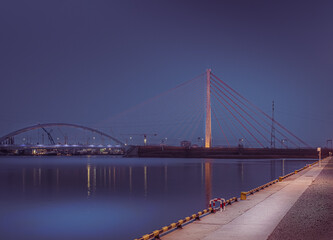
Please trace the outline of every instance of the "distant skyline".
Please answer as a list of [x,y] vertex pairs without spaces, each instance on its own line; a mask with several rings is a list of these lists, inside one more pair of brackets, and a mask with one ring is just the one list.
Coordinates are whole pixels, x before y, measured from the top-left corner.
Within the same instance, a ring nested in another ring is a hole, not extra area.
[[107,132],[112,126],[100,126],[105,120],[202,73],[208,68],[248,99],[271,115],[271,100],[275,101],[276,110],[275,115],[276,119],[298,136],[313,146],[324,146],[327,139],[333,139],[333,113],[331,109],[331,98],[333,67],[333,1],[122,1],[44,1],[2,0],[0,4],[0,77],[1,81],[0,96],[0,136],[21,128],[38,123],[55,122],[73,123],[95,127],[99,126]]

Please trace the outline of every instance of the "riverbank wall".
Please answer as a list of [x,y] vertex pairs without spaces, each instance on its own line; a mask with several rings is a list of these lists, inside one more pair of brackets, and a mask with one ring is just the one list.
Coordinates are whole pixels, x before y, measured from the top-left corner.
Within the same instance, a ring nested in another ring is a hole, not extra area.
[[[317,149],[313,148],[309,148],[303,149],[304,148],[294,149],[282,149],[260,148],[228,148],[216,147],[208,148],[198,147],[194,148],[188,147],[164,146],[131,146],[125,155],[127,157],[145,157],[168,158],[228,158],[226,159],[236,158],[240,159],[241,158],[317,158],[318,154]],[[329,149],[322,149],[322,157],[328,156],[330,151]]]

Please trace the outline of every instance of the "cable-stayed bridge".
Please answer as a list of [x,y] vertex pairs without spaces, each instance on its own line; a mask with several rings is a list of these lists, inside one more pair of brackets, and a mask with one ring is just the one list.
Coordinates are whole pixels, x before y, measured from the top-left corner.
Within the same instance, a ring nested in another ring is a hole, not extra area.
[[[208,69],[208,70],[200,75],[156,96],[134,106],[114,116],[99,123],[93,128],[86,127],[74,124],[54,123],[50,124],[40,124],[15,131],[0,138],[1,148],[7,147],[26,146],[30,136],[21,135],[32,130],[39,129],[37,141],[30,141],[30,146],[52,146],[52,149],[66,146],[72,146],[81,150],[91,147],[105,149],[116,146],[131,155],[173,157],[210,157],[262,155],[269,156],[294,156],[316,155],[316,150],[280,123],[274,117],[274,101],[271,113],[266,113]],[[63,127],[77,128],[84,131],[80,133],[64,133]],[[55,135],[55,127],[61,135],[57,139],[63,141],[55,141],[51,135]],[[91,132],[92,136],[87,136],[86,131]],[[100,137],[98,142],[96,136]]]
[[273,113],[266,113],[239,93],[211,71],[207,70],[206,72],[176,87],[158,95],[123,112],[105,121],[102,125],[112,126],[114,133],[121,139],[129,144],[138,145],[157,145],[161,144],[179,146],[181,142],[185,141],[189,142],[196,147],[202,147],[209,148],[213,146],[228,147],[236,147],[240,146],[254,148],[309,148],[310,146],[273,118]]

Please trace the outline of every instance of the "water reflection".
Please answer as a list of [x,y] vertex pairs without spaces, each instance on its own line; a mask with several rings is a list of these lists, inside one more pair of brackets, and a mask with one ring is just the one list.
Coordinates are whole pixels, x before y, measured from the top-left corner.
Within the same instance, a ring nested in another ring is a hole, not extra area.
[[240,177],[241,182],[243,185],[244,179],[244,164],[245,163],[241,162],[237,164],[238,169]]
[[[45,240],[62,238],[79,239],[131,239],[168,224],[207,207],[210,199],[214,197],[221,197],[228,198],[239,195],[241,191],[249,190],[314,161],[308,160],[254,160],[184,159],[133,159],[98,157],[94,158],[75,157],[67,158],[5,158],[0,158],[0,186],[2,190],[0,197],[0,239],[24,239],[25,234],[32,234],[36,240],[41,239]],[[65,235],[60,237],[56,226],[69,227]],[[82,227],[85,223],[94,235],[83,235]],[[25,227],[27,222],[35,222],[34,227],[29,229]],[[49,231],[43,234],[39,227],[41,223]],[[64,226],[64,219],[73,219],[67,222]],[[146,219],[139,222],[135,219]],[[9,230],[18,228],[20,231]],[[39,206],[45,206],[41,211]],[[131,231],[127,230],[131,225]]]
[[274,179],[274,177],[276,174],[276,170],[275,165],[276,161],[273,159],[274,160],[270,160],[270,169],[271,179]]
[[[67,193],[75,195],[83,188],[79,185],[85,185],[86,193],[85,195],[89,197],[93,195],[102,196],[115,193],[122,195],[129,195],[133,193],[147,199],[151,195],[157,195],[162,193],[168,195],[177,193],[180,186],[186,188],[186,192],[190,194],[198,191],[202,189],[204,194],[205,204],[218,192],[218,189],[223,189],[225,185],[243,187],[243,191],[254,185],[269,181],[287,173],[312,161],[288,160],[284,159],[280,160],[269,160],[261,161],[247,160],[230,163],[219,160],[195,160],[195,163],[164,163],[160,165],[150,164],[128,166],[113,164],[109,165],[93,162],[90,160],[83,168],[80,164],[73,167],[66,165],[49,166],[46,162],[45,165],[36,167],[28,165],[17,166],[9,172],[4,171],[0,177],[2,184],[7,188],[10,186],[11,191],[32,194],[36,194],[45,188],[49,188],[49,191],[61,194],[69,189],[74,189],[74,193]],[[20,181],[20,188],[16,188],[17,181]],[[55,188],[51,183],[55,182]]]
[[113,167],[113,189],[115,192],[116,188],[116,169],[117,168]]
[[105,171],[103,171],[104,183],[104,187],[108,186],[106,184],[106,168],[105,166],[103,170]]
[[56,190],[58,193],[59,189],[59,168],[56,168]]
[[212,179],[211,162],[207,161],[209,162],[205,162],[205,189],[206,203],[205,201],[207,207],[211,198],[212,200]]
[[36,186],[36,170],[34,167],[33,172],[33,186]]
[[26,185],[25,180],[26,176],[25,178],[26,172],[25,168],[23,168],[22,171],[22,192],[25,193],[25,183]]
[[97,181],[96,180],[97,176],[96,171],[96,166],[94,166],[93,169],[93,177],[92,175],[93,179],[93,185],[92,192],[94,193],[96,191],[96,187]]
[[168,172],[168,168],[166,164],[164,167],[164,193],[167,193],[168,189],[168,176],[167,178]]
[[111,189],[111,173],[112,169],[110,166],[108,169],[108,179],[109,189]]
[[129,183],[130,193],[132,193],[132,168],[130,165],[129,170]]
[[38,168],[38,183],[40,187],[41,184],[41,168]]
[[91,193],[91,190],[90,185],[91,187],[90,178],[90,164],[88,164],[87,167],[87,196],[89,197]]

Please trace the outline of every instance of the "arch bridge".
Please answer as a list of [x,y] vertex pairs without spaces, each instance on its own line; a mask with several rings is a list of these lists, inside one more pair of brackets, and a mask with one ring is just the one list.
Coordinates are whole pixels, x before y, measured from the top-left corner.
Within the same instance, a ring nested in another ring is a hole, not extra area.
[[[123,142],[112,136],[99,130],[92,128],[76,124],[64,123],[44,123],[30,126],[11,132],[5,135],[0,138],[0,147],[3,152],[10,153],[23,153],[30,152],[34,155],[42,155],[33,153],[59,153],[63,152],[71,154],[72,153],[80,153],[85,152],[88,154],[93,152],[100,153],[111,153],[116,147],[118,154],[120,149],[122,149],[121,154],[126,145]],[[74,144],[70,145],[65,142],[65,144],[60,144],[55,142],[50,131],[46,129],[52,127],[68,127],[88,131],[92,133],[97,134],[104,138],[111,140],[114,145],[108,144],[109,145],[101,144],[97,145],[89,144]],[[46,145],[37,143],[38,144],[15,144],[14,138],[19,135],[37,129],[43,130],[43,134],[46,134],[50,143],[51,144]]]

